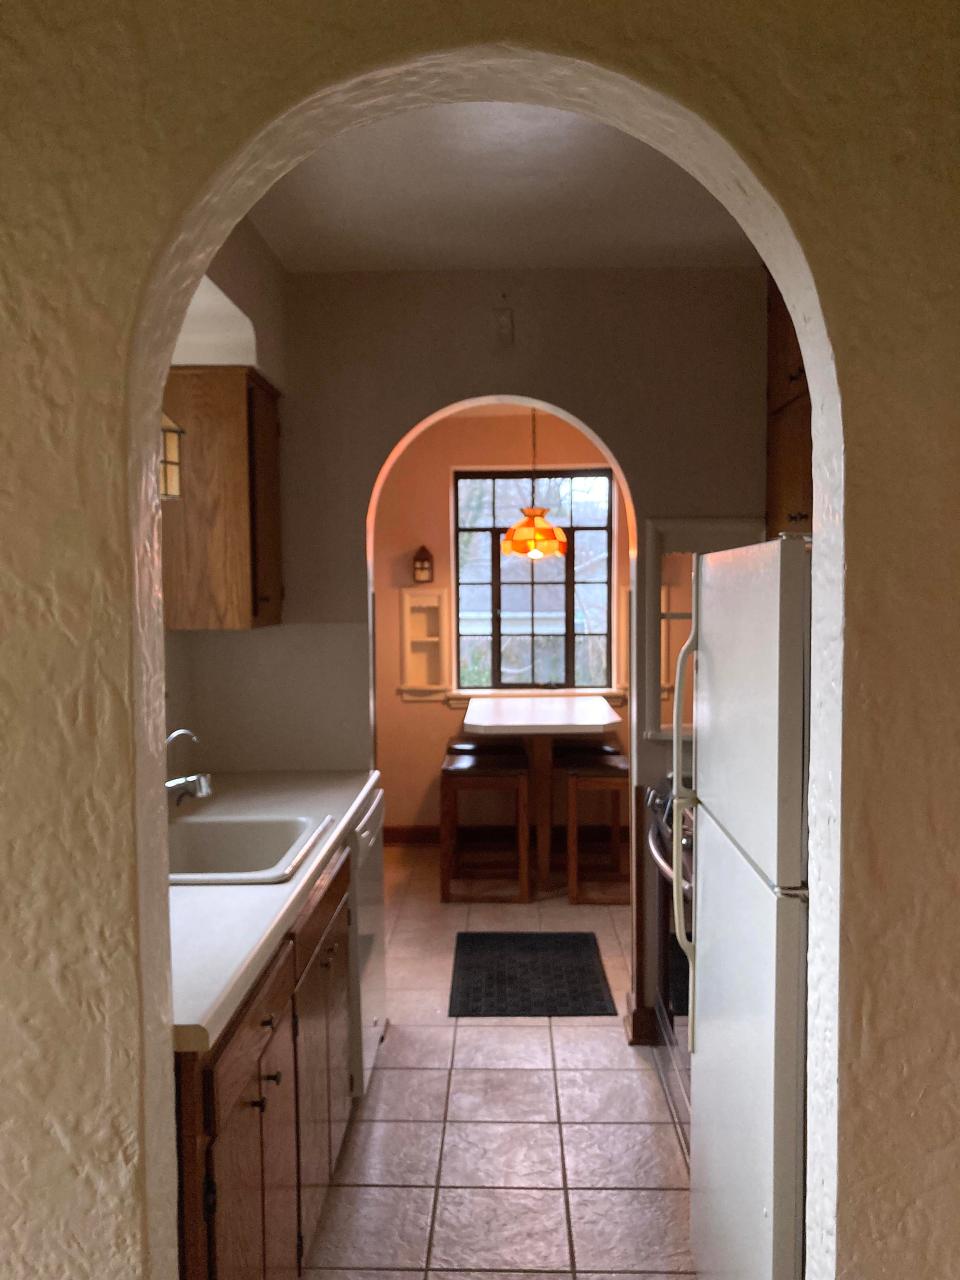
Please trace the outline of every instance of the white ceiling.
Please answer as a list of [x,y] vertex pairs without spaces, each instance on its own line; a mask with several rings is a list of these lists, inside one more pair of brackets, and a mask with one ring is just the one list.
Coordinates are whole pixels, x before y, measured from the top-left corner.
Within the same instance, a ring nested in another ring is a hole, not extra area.
[[423,108],[339,135],[281,180],[250,214],[256,227],[287,268],[297,272],[612,267],[691,261],[739,266],[758,263],[754,251],[734,220],[694,179],[659,153],[617,130],[569,112],[508,104],[468,103]]

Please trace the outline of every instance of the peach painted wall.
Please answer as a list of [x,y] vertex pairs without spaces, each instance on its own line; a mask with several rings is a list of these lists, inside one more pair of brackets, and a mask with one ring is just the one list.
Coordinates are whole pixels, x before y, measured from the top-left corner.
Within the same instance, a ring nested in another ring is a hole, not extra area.
[[[434,555],[435,583],[451,590],[452,572],[451,501],[452,472],[456,469],[530,466],[529,410],[521,407],[493,406],[443,418],[416,438],[397,459],[384,484],[377,509],[374,539],[374,573],[376,636],[376,761],[382,772],[387,800],[387,824],[394,826],[436,825],[439,819],[439,765],[447,739],[460,730],[464,711],[441,702],[412,702],[401,699],[400,646],[401,588],[412,585],[412,553],[423,543]],[[538,467],[605,466],[609,463],[602,451],[579,430],[562,419],[542,413],[538,415]],[[630,583],[624,504],[617,490],[614,610],[619,587]],[[507,812],[492,798],[466,812],[468,818],[507,821]],[[618,618],[614,619],[614,677],[622,665],[616,653]],[[456,675],[452,654],[449,669]]]

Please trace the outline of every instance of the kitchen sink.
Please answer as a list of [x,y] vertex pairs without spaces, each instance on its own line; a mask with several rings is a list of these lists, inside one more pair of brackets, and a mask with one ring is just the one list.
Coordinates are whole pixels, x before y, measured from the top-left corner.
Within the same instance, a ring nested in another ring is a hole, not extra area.
[[171,822],[168,831],[170,882],[175,885],[271,884],[289,880],[316,843],[334,823],[330,814],[319,820],[315,817],[260,818],[244,816],[205,816],[200,814],[182,817]]

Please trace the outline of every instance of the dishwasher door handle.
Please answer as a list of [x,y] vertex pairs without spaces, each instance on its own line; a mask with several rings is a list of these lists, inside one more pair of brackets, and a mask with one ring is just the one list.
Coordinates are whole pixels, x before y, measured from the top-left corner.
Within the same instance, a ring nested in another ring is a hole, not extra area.
[[382,817],[384,805],[384,793],[382,789],[377,792],[375,798],[355,829],[355,833],[360,840],[369,842],[376,838],[382,826]]

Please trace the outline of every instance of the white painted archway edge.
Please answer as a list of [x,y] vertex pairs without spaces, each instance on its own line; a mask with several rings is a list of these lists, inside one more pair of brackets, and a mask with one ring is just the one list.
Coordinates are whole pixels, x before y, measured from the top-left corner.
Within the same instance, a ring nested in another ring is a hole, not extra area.
[[520,394],[494,393],[468,398],[449,404],[421,419],[396,442],[379,470],[371,492],[366,515],[366,549],[368,573],[372,582],[373,560],[373,538],[378,507],[383,488],[395,463],[410,444],[437,424],[455,415],[493,405],[535,409],[561,419],[575,428],[604,455],[623,497],[626,514],[629,553],[631,561],[636,561],[638,544],[638,531],[635,507],[628,482],[619,461],[599,434],[574,414],[561,407],[541,399]]
[[156,473],[157,425],[163,383],[186,307],[210,260],[233,227],[276,180],[308,156],[326,137],[391,114],[446,101],[493,100],[574,110],[632,135],[663,152],[701,182],[735,217],[772,272],[791,312],[803,351],[813,406],[814,504],[810,778],[810,929],[809,956],[807,1280],[825,1280],[835,1274],[841,761],[844,555],[843,538],[843,451],[839,388],[822,310],[804,253],[780,208],[736,152],[698,116],[640,83],[586,61],[494,45],[435,54],[326,87],[269,124],[217,173],[162,252],[145,290],[129,363],[128,397],[131,426],[130,515],[134,554],[135,684],[139,730],[136,743],[138,862],[144,1053],[145,1155],[149,1248],[161,1257],[170,1235],[175,1190],[169,1052],[169,950],[166,902],[165,820],[162,812],[163,650]]

